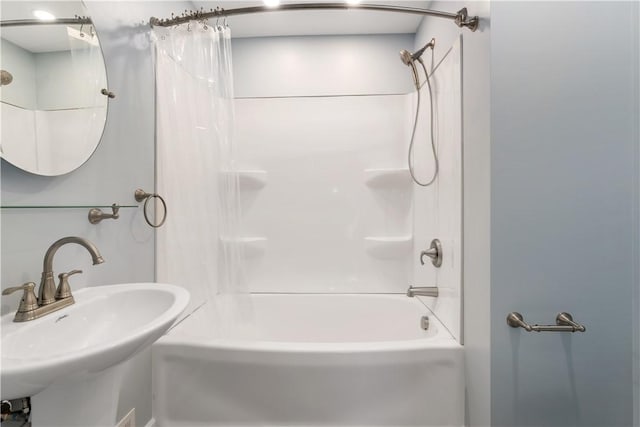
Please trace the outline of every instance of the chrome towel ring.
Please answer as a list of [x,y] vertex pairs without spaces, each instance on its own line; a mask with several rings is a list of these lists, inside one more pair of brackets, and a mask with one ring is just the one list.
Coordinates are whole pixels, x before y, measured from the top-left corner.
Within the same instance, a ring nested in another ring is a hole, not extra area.
[[[144,199],[144,208],[143,206],[144,217],[146,221],[150,226],[154,228],[158,228],[162,226],[166,220],[167,214],[167,206],[165,201],[159,194],[155,193],[148,193],[141,189],[136,189],[134,193],[135,200],[138,202],[142,202]],[[149,219],[147,208],[150,200],[155,198],[159,199],[163,206],[163,214],[162,219],[159,223],[155,224]]]

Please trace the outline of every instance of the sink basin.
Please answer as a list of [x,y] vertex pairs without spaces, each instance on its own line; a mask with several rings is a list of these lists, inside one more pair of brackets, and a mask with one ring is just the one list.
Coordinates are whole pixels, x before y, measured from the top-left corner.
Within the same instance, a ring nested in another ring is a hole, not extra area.
[[74,292],[75,304],[35,320],[22,323],[13,322],[13,313],[1,317],[1,357],[0,372],[3,400],[35,395],[59,380],[65,380],[76,375],[96,373],[124,362],[141,350],[150,345],[166,332],[185,308],[189,299],[188,291],[173,285],[154,283],[133,283],[85,288]]

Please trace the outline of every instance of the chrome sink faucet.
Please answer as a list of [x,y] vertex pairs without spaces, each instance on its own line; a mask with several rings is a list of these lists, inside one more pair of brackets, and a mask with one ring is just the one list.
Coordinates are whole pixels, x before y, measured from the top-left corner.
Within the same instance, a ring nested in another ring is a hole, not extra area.
[[[75,243],[80,245],[87,249],[91,256],[94,265],[103,263],[104,261],[98,250],[94,244],[83,238],[70,236],[60,239],[52,244],[45,253],[42,276],[39,289],[38,300],[40,306],[51,304],[56,301],[55,296],[56,292],[53,269],[53,258],[59,248],[68,243]],[[70,273],[75,275],[75,271]],[[62,276],[60,285],[62,285]]]
[[76,243],[87,249],[91,256],[94,265],[104,263],[103,259],[95,245],[83,238],[70,236],[60,239],[52,244],[45,254],[43,271],[37,299],[34,292],[35,284],[31,281],[21,286],[5,289],[1,295],[7,295],[20,290],[25,291],[13,321],[20,322],[32,320],[61,309],[74,303],[74,299],[72,295],[68,281],[70,275],[82,273],[79,269],[58,275],[60,282],[56,290],[53,274],[53,258],[58,249],[67,243]]

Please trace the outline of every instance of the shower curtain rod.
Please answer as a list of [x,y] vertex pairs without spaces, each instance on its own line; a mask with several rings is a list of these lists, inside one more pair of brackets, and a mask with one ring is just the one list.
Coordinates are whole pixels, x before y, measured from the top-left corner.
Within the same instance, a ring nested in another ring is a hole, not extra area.
[[161,19],[155,17],[151,17],[149,22],[151,26],[169,27],[186,23],[192,20],[205,20],[211,18],[217,18],[256,13],[286,11],[309,10],[366,10],[388,12],[394,12],[416,14],[432,16],[449,19],[453,20],[458,27],[468,27],[472,32],[477,30],[479,20],[478,16],[468,16],[466,7],[455,13],[444,12],[435,10],[387,5],[361,4],[352,5],[344,3],[297,3],[295,4],[284,4],[277,7],[258,6],[229,9],[225,9],[218,7],[207,12],[202,9],[198,11],[186,11],[179,16],[174,16],[173,13],[171,18]]
[[49,21],[45,21],[38,19],[30,19],[8,20],[0,21],[0,27],[9,27],[31,25],[75,25],[92,24],[91,19],[86,17],[77,17],[75,18],[62,18]]

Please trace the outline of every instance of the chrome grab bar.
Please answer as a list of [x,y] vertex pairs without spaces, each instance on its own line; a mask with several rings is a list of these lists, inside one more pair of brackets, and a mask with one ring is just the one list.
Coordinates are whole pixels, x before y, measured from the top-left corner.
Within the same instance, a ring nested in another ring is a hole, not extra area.
[[530,325],[524,321],[523,316],[517,312],[512,312],[508,314],[506,321],[508,325],[513,328],[522,328],[529,332],[586,332],[586,327],[574,321],[572,315],[566,312],[559,313],[556,317],[556,325],[537,325],[539,324]]
[[430,244],[430,248],[421,252],[420,257],[420,261],[423,266],[425,263],[424,256],[431,258],[432,264],[436,267],[441,267],[442,264],[443,252],[441,243],[439,239],[433,239]]

